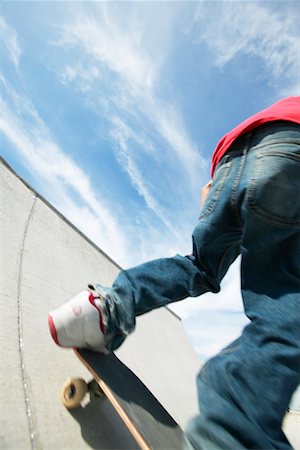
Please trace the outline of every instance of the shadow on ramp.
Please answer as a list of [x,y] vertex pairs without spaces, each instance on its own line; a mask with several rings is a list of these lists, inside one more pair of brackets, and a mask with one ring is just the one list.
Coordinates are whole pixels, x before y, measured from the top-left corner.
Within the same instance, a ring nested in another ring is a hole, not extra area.
[[163,448],[169,448],[173,450],[182,448],[183,432],[179,426],[145,385],[116,355],[112,353],[106,356],[88,350],[76,349],[75,353],[97,381],[114,408],[125,413],[123,419],[133,424],[138,432],[142,437],[143,441],[147,442],[150,447],[158,449]]
[[118,450],[131,449],[135,450],[140,448],[133,438],[125,425],[107,399],[95,397],[92,392],[90,395],[90,402],[86,405],[69,411],[73,418],[77,421],[81,428],[81,434],[83,439],[90,448],[108,450]]

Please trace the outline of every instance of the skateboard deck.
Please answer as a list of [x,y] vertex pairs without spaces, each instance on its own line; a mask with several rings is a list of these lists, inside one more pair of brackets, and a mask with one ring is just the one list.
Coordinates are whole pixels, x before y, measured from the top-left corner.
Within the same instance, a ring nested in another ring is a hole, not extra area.
[[[183,432],[179,426],[139,378],[122,362],[113,354],[106,356],[88,350],[74,349],[76,355],[92,375],[100,390],[111,404],[123,421],[141,449],[145,450],[154,449],[170,449],[174,450],[182,448]],[[78,399],[70,406],[63,400],[66,407],[71,407],[78,406],[81,400],[88,389],[86,383],[82,380],[69,379],[64,386],[62,396],[68,395],[72,402],[72,395]]]

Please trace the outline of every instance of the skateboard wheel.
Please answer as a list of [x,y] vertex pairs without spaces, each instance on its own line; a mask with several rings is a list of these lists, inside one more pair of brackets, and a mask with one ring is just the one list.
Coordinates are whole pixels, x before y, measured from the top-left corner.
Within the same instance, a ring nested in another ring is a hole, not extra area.
[[86,394],[88,390],[87,382],[81,378],[68,378],[62,387],[61,392],[61,398],[62,402],[67,409],[72,409],[78,407]]

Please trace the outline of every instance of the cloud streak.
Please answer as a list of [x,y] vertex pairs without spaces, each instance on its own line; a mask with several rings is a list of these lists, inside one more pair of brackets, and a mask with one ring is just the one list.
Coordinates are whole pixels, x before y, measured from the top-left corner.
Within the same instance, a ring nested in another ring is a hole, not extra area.
[[[168,151],[175,156],[184,169],[187,177],[193,184],[199,186],[199,179],[208,171],[208,161],[201,156],[201,152],[197,145],[189,138],[180,110],[174,105],[162,100],[157,93],[157,88],[160,83],[160,65],[156,64],[156,60],[161,61],[162,57],[150,53],[143,45],[145,39],[142,21],[131,23],[131,28],[127,29],[119,11],[107,4],[100,4],[96,10],[97,14],[92,15],[85,10],[67,24],[62,24],[61,35],[55,44],[61,48],[75,51],[80,50],[80,60],[63,68],[61,77],[61,67],[57,73],[65,84],[69,80],[85,92],[92,92],[92,101],[103,105],[101,93],[97,95],[96,89],[101,90],[101,86],[105,86],[106,95],[110,92],[110,98],[106,98],[104,103],[107,108],[105,113],[108,118],[111,113],[111,109],[118,109],[121,115],[135,119],[142,114],[145,120],[152,124],[156,132],[169,148]],[[83,62],[88,60],[89,69],[82,72]],[[105,73],[107,78],[101,78],[101,74],[95,84],[95,74]]]
[[120,118],[114,118],[113,121],[115,127],[112,132],[112,136],[117,145],[117,157],[120,164],[129,176],[132,186],[136,189],[138,193],[144,200],[147,206],[153,213],[158,218],[177,241],[180,241],[180,235],[174,226],[167,218],[167,213],[162,208],[154,195],[152,195],[133,158],[130,152],[128,144],[128,137],[134,137],[131,129],[130,131]]
[[138,29],[125,29],[118,17],[108,13],[109,5],[103,3],[98,5],[98,14],[95,16],[89,13],[86,9],[80,10],[71,23],[62,25],[62,30],[61,37],[56,43],[60,46],[67,47],[79,46],[82,52],[97,61],[103,64],[106,69],[120,76],[131,88],[136,90],[143,89],[151,90],[154,83],[156,69],[153,61],[142,48],[141,43],[141,37]]
[[182,319],[191,342],[194,343],[195,349],[202,362],[205,362],[210,356],[215,354],[239,336],[242,330],[249,322],[243,311],[243,305],[240,290],[240,257],[230,268],[221,284],[221,293],[217,295],[210,293],[205,294],[198,298],[189,299],[182,303],[171,305],[171,307]]
[[20,59],[22,54],[22,51],[20,46],[18,37],[16,31],[5,21],[4,17],[0,17],[0,35],[7,50],[10,59],[15,67],[18,68]]
[[[300,15],[299,8],[294,8],[290,11],[286,7],[283,15],[273,9],[269,8],[267,3],[255,2],[222,2],[214,3],[200,2],[197,6],[194,18],[190,26],[189,31],[195,42],[206,42],[213,52],[215,65],[222,68],[240,54],[257,57],[262,61],[270,77],[270,81],[274,82],[281,77],[286,78],[290,90],[290,94],[299,92],[300,85],[299,76],[300,38],[299,25]],[[220,20],[216,20],[219,16]]]
[[[6,138],[27,162],[34,174],[40,176],[49,187],[48,194],[52,201],[60,210],[72,212],[72,218],[76,225],[80,224],[80,228],[86,233],[107,252],[113,257],[125,258],[126,252],[125,240],[117,221],[105,204],[101,203],[95,193],[88,177],[76,163],[59,148],[52,138],[49,130],[40,117],[28,98],[23,95],[19,95],[5,79],[1,77],[2,86],[9,101],[2,101],[2,131]],[[72,192],[76,195],[78,200],[72,201]],[[90,231],[97,229],[97,233],[90,236]],[[97,223],[97,227],[91,226],[92,222]],[[83,206],[78,205],[80,198]]]

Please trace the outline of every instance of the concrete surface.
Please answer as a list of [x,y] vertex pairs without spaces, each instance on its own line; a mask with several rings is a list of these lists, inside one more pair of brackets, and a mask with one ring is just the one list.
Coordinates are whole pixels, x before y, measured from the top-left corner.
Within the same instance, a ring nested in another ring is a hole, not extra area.
[[[13,172],[1,158],[1,291],[0,318],[1,322],[0,341],[1,348],[0,391],[1,418],[0,423],[0,449],[119,449],[138,448],[129,433],[107,402],[93,399],[71,413],[64,409],[58,396],[62,384],[68,376],[82,376],[88,380],[90,376],[71,351],[58,348],[53,343],[48,333],[47,316],[49,311],[62,303],[89,283],[94,281],[110,285],[121,268],[75,228],[61,215]],[[183,429],[191,417],[197,413],[195,378],[199,368],[199,361],[187,338],[180,320],[170,310],[163,308],[138,318],[136,330],[117,353],[119,358],[137,374]],[[300,411],[292,411],[286,416],[283,428],[295,449],[300,450]]]
[[[112,282],[120,269],[108,256],[104,254],[16,175],[5,163],[1,161],[1,326],[0,343],[1,347],[0,400],[1,408],[0,431],[0,449],[82,449],[89,448],[112,449],[136,448],[135,443],[112,409],[105,401],[93,400],[71,414],[62,406],[59,395],[61,386],[68,376],[82,376],[88,380],[90,376],[71,351],[58,348],[53,342],[48,332],[47,319],[48,312],[85,287],[87,283],[96,281],[108,285]],[[137,374],[182,427],[197,411],[195,377],[199,367],[199,361],[187,338],[180,319],[165,307],[137,319],[137,329],[118,353],[119,358]]]

